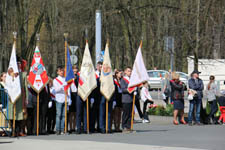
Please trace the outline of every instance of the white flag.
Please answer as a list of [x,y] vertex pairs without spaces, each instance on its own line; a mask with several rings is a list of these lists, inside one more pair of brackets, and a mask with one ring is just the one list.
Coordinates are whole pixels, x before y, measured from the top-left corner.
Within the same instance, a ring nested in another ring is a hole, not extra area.
[[91,56],[89,50],[88,43],[86,43],[85,49],[82,62],[80,73],[79,79],[78,90],[78,95],[84,100],[82,101],[86,101],[88,97],[94,88],[95,89],[97,87],[97,83],[95,74],[95,70],[92,61]]
[[112,72],[111,63],[110,59],[109,52],[108,44],[106,44],[106,46],[104,56],[103,65],[100,78],[101,85],[100,87],[100,91],[104,97],[108,100],[110,100],[111,97],[114,92],[115,89],[114,84]]
[[130,93],[134,91],[135,87],[138,87],[142,85],[142,83],[149,80],[149,77],[147,73],[146,67],[145,67],[141,51],[142,43],[141,41],[141,43],[138,50],[135,60],[133,67],[132,73],[131,74],[130,81],[128,86],[128,90]]
[[6,77],[6,85],[5,87],[7,91],[9,96],[12,103],[15,103],[18,98],[20,97],[21,93],[21,89],[19,73],[17,64],[15,42],[14,42],[11,55],[10,60],[10,61]]

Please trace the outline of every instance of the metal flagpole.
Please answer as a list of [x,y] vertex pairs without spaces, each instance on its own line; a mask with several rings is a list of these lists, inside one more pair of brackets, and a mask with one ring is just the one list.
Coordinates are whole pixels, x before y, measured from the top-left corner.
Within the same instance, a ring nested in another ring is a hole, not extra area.
[[[67,67],[67,41],[68,33],[64,33],[65,41],[65,75],[66,77]],[[67,89],[65,92],[65,133],[67,133]]]

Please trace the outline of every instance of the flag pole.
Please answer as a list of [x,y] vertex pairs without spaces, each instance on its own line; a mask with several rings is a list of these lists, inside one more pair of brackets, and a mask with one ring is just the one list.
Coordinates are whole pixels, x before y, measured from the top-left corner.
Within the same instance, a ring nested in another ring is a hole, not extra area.
[[135,99],[135,95],[133,95],[133,101],[132,108],[132,112],[131,125],[131,130],[133,130],[133,126],[134,116],[134,111]]
[[[13,106],[13,137],[15,137],[15,124],[16,110],[16,105],[14,101]],[[13,32],[14,40],[15,48],[16,50],[16,42],[17,32]]]
[[106,98],[106,133],[108,133],[108,100]]
[[39,133],[39,93],[37,93],[37,133],[36,133],[38,137]]
[[[90,129],[89,128],[89,101],[87,97],[86,103],[86,107],[87,119],[87,133],[89,134]],[[86,43],[88,43],[88,30],[86,27],[85,32]]]
[[[133,98],[132,111],[131,125],[131,130],[133,130],[133,125],[134,117],[134,113],[135,99],[136,95],[134,93]],[[140,43],[140,48],[142,48],[142,39]],[[142,38],[143,40],[143,37]]]
[[89,134],[89,102],[88,97],[86,101],[86,105],[87,117],[87,134]]
[[[64,33],[65,41],[65,73],[64,73],[66,76],[67,68],[67,41],[68,33]],[[65,133],[67,133],[67,89],[65,92]]]
[[[40,109],[39,104],[39,92],[37,92],[37,115],[36,113],[37,117],[37,130],[36,133],[38,137],[39,134],[39,107]],[[39,46],[40,34],[37,34],[37,46]]]

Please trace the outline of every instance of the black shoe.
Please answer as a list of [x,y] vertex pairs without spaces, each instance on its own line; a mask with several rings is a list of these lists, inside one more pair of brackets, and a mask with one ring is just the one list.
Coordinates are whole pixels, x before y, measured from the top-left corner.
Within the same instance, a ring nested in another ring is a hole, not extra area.
[[105,134],[107,132],[105,130],[101,130],[101,134]]
[[193,125],[192,122],[189,122],[188,125],[191,126]]
[[113,133],[110,129],[108,132],[108,134],[112,134]]
[[76,134],[81,134],[81,131],[79,130],[77,130]]
[[61,135],[61,132],[60,131],[56,131],[57,136],[58,135]]

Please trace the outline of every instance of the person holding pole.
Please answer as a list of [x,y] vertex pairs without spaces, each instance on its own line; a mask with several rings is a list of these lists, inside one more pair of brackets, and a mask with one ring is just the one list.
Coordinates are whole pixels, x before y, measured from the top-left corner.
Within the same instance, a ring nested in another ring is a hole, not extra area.
[[[55,89],[56,107],[56,131],[57,135],[63,134],[64,130],[65,116],[65,95],[64,88],[67,84],[65,80],[64,73],[64,68],[60,66],[57,68],[57,72],[58,76],[53,80],[53,88]],[[71,102],[70,101],[69,95],[70,95],[68,91],[67,101],[70,105]]]
[[126,69],[124,71],[125,76],[121,79],[121,84],[120,82],[122,93],[122,98],[123,108],[122,121],[122,125],[123,133],[130,133],[131,131],[131,122],[132,110],[133,94],[135,93],[129,93],[128,90],[128,85],[129,83],[132,70],[131,67],[126,67]]
[[100,114],[99,118],[100,124],[101,133],[111,133],[111,119],[112,109],[113,99],[112,97],[115,90],[115,89],[112,72],[111,63],[109,52],[109,45],[107,41],[105,49],[104,59],[101,72],[100,83],[100,91],[102,95],[101,101],[100,104]]

